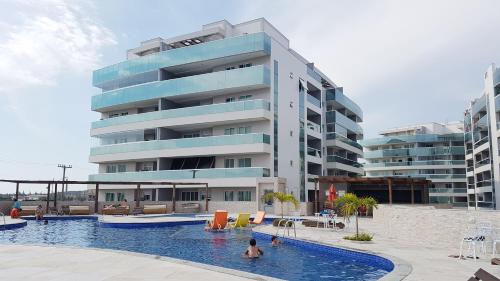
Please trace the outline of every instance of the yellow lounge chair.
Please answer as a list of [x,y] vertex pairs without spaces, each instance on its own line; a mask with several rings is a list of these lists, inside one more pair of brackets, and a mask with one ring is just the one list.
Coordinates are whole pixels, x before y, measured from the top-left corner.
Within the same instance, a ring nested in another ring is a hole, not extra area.
[[224,210],[217,210],[214,215],[214,216],[213,220],[208,221],[205,230],[222,230],[226,228],[228,221],[228,212]]
[[258,211],[253,221],[249,222],[254,225],[259,225],[263,223],[264,222],[265,214],[266,214],[265,211]]
[[230,224],[232,228],[240,227],[244,227],[248,226],[250,217],[250,213],[239,213],[235,221],[235,222]]

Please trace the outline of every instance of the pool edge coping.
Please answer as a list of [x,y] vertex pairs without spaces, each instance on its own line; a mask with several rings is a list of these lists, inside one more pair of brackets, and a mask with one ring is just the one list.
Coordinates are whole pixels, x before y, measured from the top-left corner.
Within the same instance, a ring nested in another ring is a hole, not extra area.
[[[324,243],[320,241],[301,238],[291,237],[285,237],[285,238],[299,241],[321,245],[334,248],[338,248],[350,251],[378,256],[386,259],[390,261],[394,264],[394,269],[388,273],[378,280],[383,281],[399,281],[403,280],[410,275],[413,270],[413,268],[411,264],[405,260],[394,256],[378,252],[355,248],[356,247],[351,247],[341,246]],[[269,235],[275,235],[262,231],[258,230],[263,227],[258,226],[252,229],[252,231],[262,234]]]
[[17,246],[30,247],[42,247],[46,248],[69,249],[77,249],[86,250],[115,253],[129,256],[133,256],[157,260],[169,262],[171,263],[185,265],[193,267],[211,271],[229,275],[236,276],[253,280],[260,280],[279,281],[284,279],[280,279],[264,275],[261,275],[253,273],[219,266],[200,263],[187,260],[170,257],[136,252],[123,250],[110,249],[90,247],[65,246],[57,245],[32,244],[7,244],[13,247]]

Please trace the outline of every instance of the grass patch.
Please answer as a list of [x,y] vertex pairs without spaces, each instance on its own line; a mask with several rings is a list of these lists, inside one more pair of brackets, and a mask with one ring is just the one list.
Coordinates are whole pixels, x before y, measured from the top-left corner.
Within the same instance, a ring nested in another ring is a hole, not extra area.
[[374,236],[366,233],[362,233],[358,235],[356,235],[348,236],[342,237],[347,240],[360,241],[372,241],[373,237]]

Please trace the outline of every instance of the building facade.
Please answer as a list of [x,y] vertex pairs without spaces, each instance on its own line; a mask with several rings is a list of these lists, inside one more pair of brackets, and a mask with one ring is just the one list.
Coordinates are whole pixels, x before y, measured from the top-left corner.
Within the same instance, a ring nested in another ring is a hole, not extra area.
[[[434,123],[389,129],[380,133],[383,137],[363,140],[364,156],[367,162],[364,166],[367,177],[406,177],[425,178],[433,182],[429,191],[428,203],[446,203],[458,207],[467,207],[467,194],[463,126],[462,121],[444,124]],[[409,203],[410,195],[401,193],[397,199],[402,203]]]
[[467,169],[467,181],[469,205],[469,209],[497,209],[500,204],[500,198],[495,191],[496,187],[500,186],[500,163],[499,159],[500,115],[500,98],[496,98],[500,95],[500,70],[493,63],[484,74],[484,90],[482,96],[471,102],[469,108],[465,111],[464,120],[466,153]]
[[[167,39],[158,38],[142,42],[140,46],[127,52],[127,60],[93,72],[93,85],[103,92],[92,97],[92,110],[101,114],[101,119],[90,124],[93,143],[90,152],[90,162],[98,164],[100,172],[89,176],[90,180],[119,181],[157,181],[204,182],[209,184],[209,195],[202,189],[186,187],[177,190],[175,196],[178,202],[203,202],[206,195],[210,200],[210,209],[222,208],[234,211],[264,209],[260,198],[266,192],[282,190],[292,193],[302,202],[301,212],[305,212],[314,195],[313,177],[329,174],[355,176],[363,173],[357,158],[363,152],[357,142],[363,135],[361,127],[362,111],[342,90],[312,64],[290,48],[288,39],[263,18],[234,25],[224,21],[207,24],[199,31]],[[110,202],[134,198],[134,188],[125,186],[105,186],[98,198]],[[141,199],[148,201],[170,201],[173,197],[171,187],[153,186],[142,190]]]

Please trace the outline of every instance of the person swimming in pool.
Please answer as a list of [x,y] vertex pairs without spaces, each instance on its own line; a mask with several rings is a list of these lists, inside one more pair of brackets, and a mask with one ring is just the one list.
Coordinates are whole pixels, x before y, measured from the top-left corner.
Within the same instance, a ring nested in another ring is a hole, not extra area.
[[271,239],[271,245],[274,247],[279,246],[277,245],[281,244],[281,242],[278,238],[278,237],[273,235]]
[[245,253],[245,256],[249,258],[258,258],[259,256],[264,254],[264,253],[261,249],[256,246],[256,240],[252,238],[249,242],[250,246],[247,249]]

